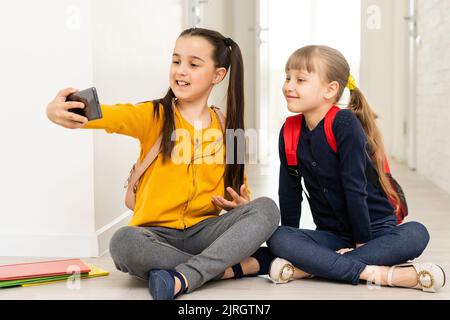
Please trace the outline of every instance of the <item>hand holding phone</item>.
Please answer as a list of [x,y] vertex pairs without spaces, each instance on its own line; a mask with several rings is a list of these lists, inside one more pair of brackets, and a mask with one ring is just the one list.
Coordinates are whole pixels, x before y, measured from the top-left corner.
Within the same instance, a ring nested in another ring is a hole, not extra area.
[[92,87],[81,91],[75,92],[66,97],[66,101],[74,101],[83,103],[85,106],[85,108],[74,108],[67,110],[80,115],[86,117],[89,121],[102,118],[102,114],[98,97],[97,92],[95,87]]

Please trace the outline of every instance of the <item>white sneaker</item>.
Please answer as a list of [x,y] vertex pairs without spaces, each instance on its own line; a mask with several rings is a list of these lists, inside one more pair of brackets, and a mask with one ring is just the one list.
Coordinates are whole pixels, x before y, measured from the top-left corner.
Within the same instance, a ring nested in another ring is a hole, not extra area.
[[393,272],[396,267],[408,267],[412,266],[416,271],[418,284],[412,288],[422,290],[426,292],[436,292],[440,289],[445,286],[446,278],[444,270],[440,266],[433,263],[411,263],[409,264],[405,264],[397,265],[393,266],[389,269],[387,282],[389,286],[393,286],[392,282]]
[[287,283],[288,282],[295,279],[293,278],[294,272],[294,267],[291,262],[281,258],[275,258],[271,263],[269,270],[269,276],[272,281],[277,284]]

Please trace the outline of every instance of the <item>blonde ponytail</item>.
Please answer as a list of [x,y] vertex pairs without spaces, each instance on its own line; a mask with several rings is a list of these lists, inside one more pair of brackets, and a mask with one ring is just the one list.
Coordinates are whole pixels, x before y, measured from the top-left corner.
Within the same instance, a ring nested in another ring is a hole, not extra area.
[[[348,108],[353,111],[361,123],[366,134],[371,152],[370,156],[373,162],[379,178],[379,182],[383,190],[389,199],[396,199],[395,203],[401,203],[397,193],[394,189],[388,177],[385,172],[385,163],[386,155],[381,133],[376,123],[377,115],[372,109],[368,103],[360,89],[358,87],[354,86],[353,90],[350,90],[351,94],[350,102]],[[393,208],[396,210],[399,208]]]

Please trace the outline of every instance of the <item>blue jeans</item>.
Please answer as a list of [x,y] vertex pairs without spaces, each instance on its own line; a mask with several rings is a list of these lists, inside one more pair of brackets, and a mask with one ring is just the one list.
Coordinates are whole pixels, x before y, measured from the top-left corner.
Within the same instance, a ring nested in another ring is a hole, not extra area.
[[359,283],[360,275],[367,265],[391,266],[412,260],[421,255],[429,241],[429,235],[426,227],[417,222],[410,222],[397,226],[394,217],[372,223],[372,240],[363,246],[343,255],[335,252],[343,248],[353,248],[354,244],[350,235],[339,235],[330,231],[312,230],[307,230],[283,226],[279,227],[267,242],[272,253],[291,262],[294,266],[312,275],[333,280],[347,282],[355,285]]

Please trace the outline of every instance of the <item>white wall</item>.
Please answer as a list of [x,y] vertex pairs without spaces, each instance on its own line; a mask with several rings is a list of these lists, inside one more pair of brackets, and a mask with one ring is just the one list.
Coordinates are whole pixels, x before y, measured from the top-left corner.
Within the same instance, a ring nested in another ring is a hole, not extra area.
[[[232,37],[231,30],[232,32],[232,20],[230,16],[232,1],[226,0],[210,0],[208,1],[197,1],[200,14],[200,21],[197,27],[205,28],[217,31],[226,37]],[[225,112],[226,111],[227,95],[229,80],[229,73],[220,84],[216,85],[211,93],[208,103],[219,107]],[[195,25],[190,25],[186,27],[192,27]],[[195,2],[194,0],[191,4]]]
[[125,191],[122,187],[131,165],[139,155],[138,143],[130,138],[107,134],[102,131],[64,129],[50,122],[45,115],[45,107],[61,88],[72,86],[80,89],[96,85],[101,103],[138,102],[162,97],[168,87],[168,77],[171,55],[176,38],[183,29],[184,0],[149,1],[145,0],[124,1],[52,0],[0,1],[0,85],[2,96],[2,115],[4,120],[0,128],[0,144],[2,152],[0,159],[1,199],[0,256],[25,256],[80,257],[95,256],[106,250],[113,231],[121,225],[128,223],[129,214],[123,204]]
[[403,129],[408,107],[407,74],[408,40],[407,25],[403,18],[407,15],[407,0],[362,0],[361,57],[360,85],[371,106],[379,116],[378,123],[382,132],[387,153],[400,161],[404,161],[406,157],[406,138]]
[[257,109],[255,92],[256,88],[256,68],[256,54],[257,54],[255,45],[256,41],[256,35],[255,31],[256,23],[256,0],[247,0],[243,1],[239,0],[232,0],[230,4],[231,8],[231,14],[229,14],[228,19],[231,20],[232,26],[231,36],[239,45],[242,52],[244,64],[244,70],[245,110],[245,123],[246,129],[256,129],[256,119]]
[[17,256],[86,256],[97,254],[96,241],[94,232],[93,177],[93,140],[91,132],[76,132],[53,125],[46,117],[45,106],[56,94],[59,89],[67,86],[86,87],[92,85],[92,67],[90,21],[90,6],[88,0],[54,1],[13,0],[0,2],[0,76],[2,123],[0,127],[0,145],[1,149],[0,168],[1,221],[0,226],[0,255]]
[[[156,1],[138,0],[131,2],[120,0],[94,0],[92,4],[94,82],[97,88],[101,102],[108,104],[131,102],[136,103],[163,97],[169,87],[169,70],[174,44],[183,28],[183,0]],[[128,224],[131,212],[127,210],[124,204],[125,191],[123,185],[132,165],[139,155],[139,146],[138,141],[128,137],[108,134],[102,130],[94,132],[95,213],[95,224],[99,238],[100,254],[108,249],[109,240],[113,232],[122,225]]]
[[408,145],[407,140],[407,131],[410,126],[408,122],[408,114],[410,106],[409,97],[409,76],[408,72],[409,64],[409,36],[408,38],[409,28],[408,24],[404,19],[408,14],[408,0],[402,0],[400,1],[393,1],[393,28],[392,32],[393,40],[392,46],[393,52],[393,60],[392,79],[394,88],[393,92],[391,108],[390,121],[391,135],[386,137],[391,142],[388,146],[388,152],[392,157],[401,162],[406,162]]
[[416,102],[415,113],[411,116],[415,121],[415,129],[416,143],[413,151],[407,149],[408,143],[403,131],[403,122],[408,114],[408,104],[415,102],[408,100],[407,78],[408,74],[408,43],[407,24],[403,18],[408,15],[408,2],[404,0],[399,1],[381,0],[363,0],[363,19],[366,15],[365,8],[371,5],[378,5],[381,9],[381,28],[376,30],[363,29],[362,38],[362,58],[361,85],[374,109],[381,115],[380,122],[388,153],[399,160],[406,160],[406,155],[416,158],[416,169],[450,194],[450,141],[447,128],[450,121],[450,109],[447,103],[447,98],[450,80],[450,39],[447,35],[450,31],[450,21],[447,16],[450,11],[450,2],[446,0],[431,1],[417,0],[418,26],[418,34],[421,40],[416,53],[416,66],[417,70],[415,90],[412,94]]
[[417,91],[416,95],[417,107],[416,119],[417,127],[417,144],[416,148],[417,160],[417,170],[450,194],[450,136],[448,132],[450,120],[450,107],[448,101],[448,95],[450,87],[450,36],[450,21],[448,17],[450,10],[450,1],[444,0],[432,1],[418,0],[418,33],[422,39],[417,52]]
[[[245,124],[246,128],[255,128],[255,65],[255,34],[254,30],[255,24],[255,0],[247,0],[243,1],[233,0],[209,0],[200,3],[202,18],[200,26],[206,28],[218,31],[226,37],[230,37],[237,42],[240,47],[242,53],[244,65],[245,114]],[[214,88],[208,103],[217,105],[225,109],[226,105],[226,98],[229,80],[228,75],[222,83]]]

